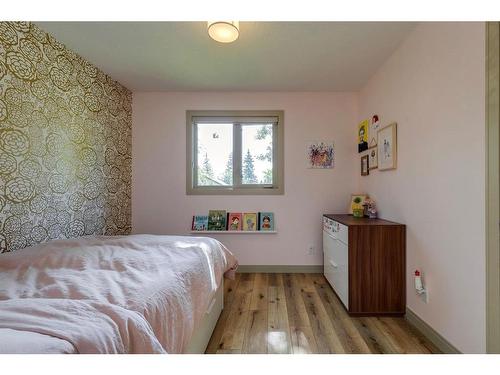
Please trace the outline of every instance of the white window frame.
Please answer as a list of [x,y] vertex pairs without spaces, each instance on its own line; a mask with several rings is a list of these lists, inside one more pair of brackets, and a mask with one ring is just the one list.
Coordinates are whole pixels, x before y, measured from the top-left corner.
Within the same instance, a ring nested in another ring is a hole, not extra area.
[[[186,114],[187,135],[186,142],[187,159],[186,168],[186,195],[273,195],[284,194],[284,112],[276,110],[250,111],[235,111],[213,110],[208,111],[188,110]],[[233,186],[198,186],[196,177],[198,168],[197,152],[197,122],[208,123],[233,123]],[[273,184],[241,184],[241,177],[242,157],[241,146],[242,139],[241,132],[241,123],[246,124],[264,122],[273,123]]]

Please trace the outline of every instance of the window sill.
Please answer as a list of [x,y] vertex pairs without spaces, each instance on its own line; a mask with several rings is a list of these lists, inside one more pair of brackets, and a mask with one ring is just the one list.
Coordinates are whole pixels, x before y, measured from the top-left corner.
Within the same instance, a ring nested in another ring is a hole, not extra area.
[[196,188],[195,188],[189,188],[185,191],[187,195],[284,195],[284,188],[243,188],[233,189],[229,188],[225,189]]

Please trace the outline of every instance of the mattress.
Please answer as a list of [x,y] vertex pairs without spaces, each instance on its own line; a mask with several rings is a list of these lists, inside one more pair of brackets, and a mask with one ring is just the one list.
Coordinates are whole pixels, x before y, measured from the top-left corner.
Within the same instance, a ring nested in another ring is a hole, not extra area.
[[124,236],[91,236],[68,240],[58,240],[14,252],[0,255],[0,344],[0,353],[182,353],[206,311],[225,274],[232,277],[237,266],[237,261],[228,249],[216,239],[201,237],[142,235]]

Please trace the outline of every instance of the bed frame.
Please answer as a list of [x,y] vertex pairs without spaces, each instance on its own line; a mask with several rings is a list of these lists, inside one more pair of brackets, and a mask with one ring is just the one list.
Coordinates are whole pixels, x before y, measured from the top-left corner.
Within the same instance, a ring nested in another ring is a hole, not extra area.
[[189,343],[184,353],[187,354],[204,354],[209,342],[218,320],[223,308],[223,298],[224,292],[223,281],[222,281],[204,316],[202,320],[196,329],[194,334]]

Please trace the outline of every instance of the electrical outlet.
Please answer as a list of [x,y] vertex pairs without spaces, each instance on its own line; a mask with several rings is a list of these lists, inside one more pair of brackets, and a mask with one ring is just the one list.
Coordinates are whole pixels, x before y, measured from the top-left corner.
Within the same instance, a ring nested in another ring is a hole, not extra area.
[[421,300],[422,301],[427,304],[429,301],[429,290],[426,288],[425,292],[421,294],[418,296]]
[[308,247],[308,254],[310,255],[314,255],[315,253],[315,248],[314,244],[310,244]]

